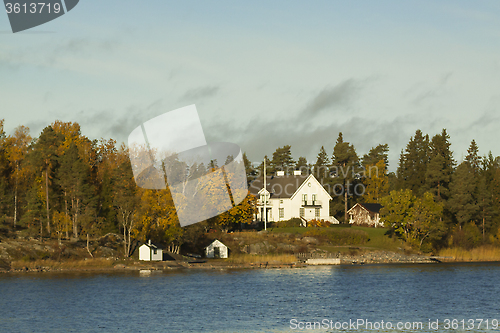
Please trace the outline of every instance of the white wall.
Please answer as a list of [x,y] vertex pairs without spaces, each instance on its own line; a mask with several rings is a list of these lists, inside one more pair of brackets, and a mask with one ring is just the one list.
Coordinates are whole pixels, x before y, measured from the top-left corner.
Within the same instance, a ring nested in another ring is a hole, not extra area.
[[217,247],[219,248],[220,258],[228,258],[228,248],[224,244],[217,240],[213,241],[210,245],[206,247],[205,252],[206,259],[207,258],[214,258],[214,248]]
[[[162,249],[157,249],[155,254],[153,249],[151,249],[145,244],[144,244],[139,247],[139,260],[150,261],[162,261],[163,258]],[[152,259],[150,258],[151,256],[152,254]]]

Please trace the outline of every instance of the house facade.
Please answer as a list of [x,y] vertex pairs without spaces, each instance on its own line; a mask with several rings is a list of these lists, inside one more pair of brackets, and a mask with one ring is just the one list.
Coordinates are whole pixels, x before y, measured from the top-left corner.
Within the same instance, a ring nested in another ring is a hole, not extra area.
[[149,243],[144,244],[139,247],[139,260],[150,261],[162,261],[163,259],[163,251],[155,245],[151,243],[151,241],[147,242]]
[[263,211],[267,211],[267,222],[276,222],[288,220],[292,218],[301,218],[304,226],[310,220],[315,219],[328,221],[335,224],[340,223],[334,217],[329,215],[329,205],[332,198],[317,179],[312,175],[305,176],[296,171],[294,175],[289,175],[285,176],[283,172],[278,171],[276,176],[267,177],[266,186],[264,189],[263,178],[257,179],[251,183],[249,187],[250,193],[254,194],[257,198],[257,208],[258,212],[256,218],[259,221],[263,221],[265,216]]
[[205,257],[208,258],[228,258],[229,251],[227,246],[223,244],[223,243],[216,239],[209,245],[205,248]]
[[383,206],[379,204],[369,203],[356,203],[352,208],[348,210],[347,214],[348,212],[350,218],[349,222],[350,224],[367,225],[377,227],[383,227],[384,223],[380,221],[380,210]]

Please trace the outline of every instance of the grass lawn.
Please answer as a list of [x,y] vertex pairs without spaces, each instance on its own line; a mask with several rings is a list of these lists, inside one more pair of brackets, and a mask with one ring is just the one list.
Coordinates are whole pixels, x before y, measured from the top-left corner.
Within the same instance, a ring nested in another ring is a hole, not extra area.
[[[401,240],[395,238],[391,238],[386,234],[389,229],[387,228],[375,228],[355,226],[350,227],[336,226],[337,227],[322,228],[326,230],[340,230],[342,229],[359,230],[366,232],[369,237],[369,241],[364,244],[350,244],[346,246],[323,245],[317,246],[322,249],[331,252],[352,252],[354,248],[358,247],[367,250],[381,250],[398,252],[402,246]],[[301,235],[310,230],[312,228],[296,227],[289,227],[285,228],[276,228],[268,229],[270,233],[282,233],[299,234]]]

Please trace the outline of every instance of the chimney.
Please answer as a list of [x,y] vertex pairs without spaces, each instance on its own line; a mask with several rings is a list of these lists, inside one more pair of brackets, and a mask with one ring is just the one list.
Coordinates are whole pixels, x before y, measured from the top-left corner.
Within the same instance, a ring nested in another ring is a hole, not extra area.
[[294,170],[294,176],[300,176],[301,174],[301,170]]
[[279,171],[277,171],[276,176],[284,176],[285,174],[285,172],[281,170]]
[[151,240],[149,238],[148,243],[148,245],[151,246]]

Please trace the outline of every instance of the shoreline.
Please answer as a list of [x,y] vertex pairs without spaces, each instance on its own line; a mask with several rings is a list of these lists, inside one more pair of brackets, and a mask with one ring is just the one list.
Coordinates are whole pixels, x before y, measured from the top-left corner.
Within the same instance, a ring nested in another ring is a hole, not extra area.
[[88,259],[89,265],[85,267],[55,267],[52,265],[42,265],[41,263],[30,267],[28,262],[26,266],[7,269],[0,269],[0,273],[9,274],[42,273],[102,273],[125,272],[136,272],[148,274],[154,272],[185,270],[232,270],[255,269],[288,269],[325,266],[367,266],[378,265],[437,264],[470,263],[500,263],[500,261],[470,260],[458,260],[451,258],[441,258],[441,260],[434,257],[416,256],[408,260],[395,260],[388,258],[385,260],[376,260],[362,256],[351,256],[348,258],[341,258],[340,264],[332,265],[312,265],[301,262],[289,263],[266,262],[254,263],[234,263],[217,259],[201,263],[192,263],[176,261],[148,262],[130,261],[125,263],[121,261],[106,267],[91,264],[93,260],[99,261],[101,259]]

